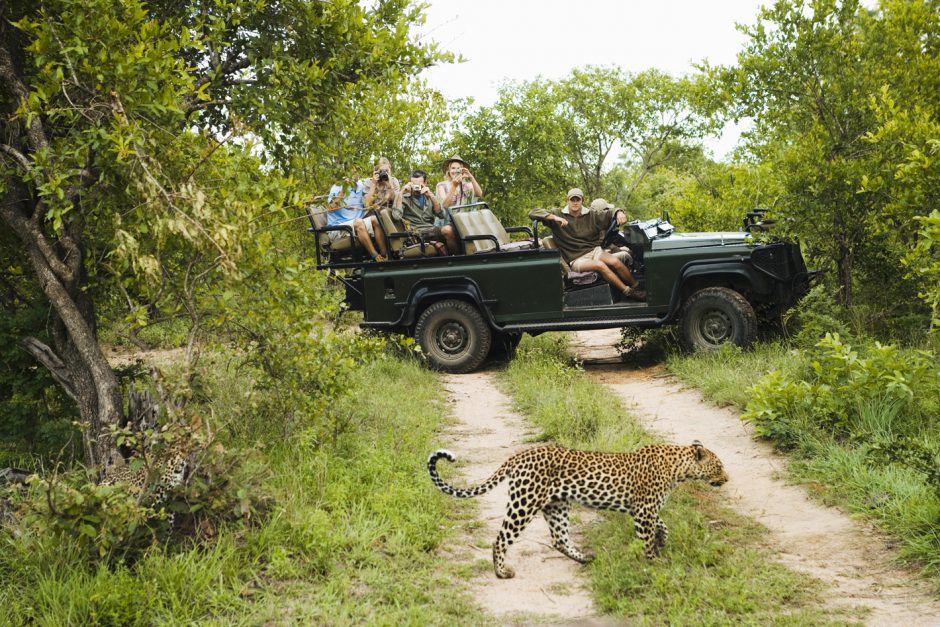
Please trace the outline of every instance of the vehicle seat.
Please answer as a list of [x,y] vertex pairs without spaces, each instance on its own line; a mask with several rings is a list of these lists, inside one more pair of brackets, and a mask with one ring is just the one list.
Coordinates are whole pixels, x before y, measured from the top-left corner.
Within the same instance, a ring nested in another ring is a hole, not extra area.
[[[576,286],[592,285],[600,280],[600,275],[596,272],[576,272],[572,271],[569,265],[563,257],[559,256],[560,263],[562,268],[562,273],[567,285]],[[548,249],[558,249],[554,242],[553,236],[540,237],[540,247]]]
[[328,234],[327,221],[328,212],[326,207],[307,205],[306,212],[311,225],[310,231],[315,234],[318,240],[319,249],[333,262],[343,258],[351,258],[353,250],[353,237],[349,231],[336,240],[331,240]]
[[430,242],[421,243],[415,234],[407,229],[403,221],[394,219],[390,208],[383,208],[379,213],[379,224],[386,236],[391,257],[399,259],[438,256],[438,249]]
[[484,208],[477,211],[452,212],[452,219],[458,238],[463,241],[465,253],[471,254],[496,250],[498,241],[498,251],[525,250],[534,248],[534,241],[530,239],[513,242],[510,238],[509,233],[490,209]]

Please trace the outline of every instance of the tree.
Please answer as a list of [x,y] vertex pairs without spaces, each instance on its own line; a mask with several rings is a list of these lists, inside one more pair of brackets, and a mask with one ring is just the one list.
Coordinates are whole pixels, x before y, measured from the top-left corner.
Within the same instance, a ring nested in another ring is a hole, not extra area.
[[870,298],[879,299],[887,307],[910,300],[912,286],[904,280],[899,260],[910,246],[914,231],[897,228],[924,209],[912,204],[890,202],[884,159],[889,150],[871,140],[880,127],[876,103],[884,91],[910,111],[922,110],[936,120],[938,86],[938,5],[934,2],[905,2],[886,0],[871,12],[855,0],[779,1],[760,12],[756,25],[742,29],[751,39],[738,57],[738,67],[724,68],[724,87],[738,106],[736,115],[755,117],[755,129],[749,134],[748,149],[752,158],[772,168],[782,189],[777,209],[788,218],[794,232],[813,242],[819,257],[835,260],[840,302],[849,307],[856,301],[856,283],[860,279]]
[[[559,81],[538,80],[503,86],[496,104],[469,114],[455,134],[452,144],[461,151],[486,164],[479,175],[488,199],[520,207],[517,213],[524,214],[533,203],[557,203],[567,187],[578,185],[590,197],[619,192],[627,199],[650,172],[679,158],[715,126],[702,96],[703,88],[696,80],[673,78],[654,70],[632,75],[618,68],[586,67]],[[625,191],[609,189],[604,182],[607,166],[615,150],[622,150],[622,159],[634,174]]]
[[120,387],[97,342],[97,301],[113,290],[122,290],[131,309],[140,310],[141,301],[174,303],[173,308],[197,314],[205,288],[237,277],[247,244],[256,240],[258,219],[297,199],[290,175],[295,169],[313,171],[324,180],[345,166],[322,157],[318,169],[307,165],[312,156],[350,148],[349,139],[364,136],[370,120],[353,121],[383,108],[399,97],[395,84],[446,57],[416,40],[408,28],[421,14],[408,0],[387,0],[367,8],[354,1],[156,0],[146,5],[137,0],[23,0],[0,3],[0,220],[10,230],[51,308],[51,346],[31,337],[23,343],[76,403],[85,426],[86,464],[101,473],[120,460],[110,431],[124,419]]

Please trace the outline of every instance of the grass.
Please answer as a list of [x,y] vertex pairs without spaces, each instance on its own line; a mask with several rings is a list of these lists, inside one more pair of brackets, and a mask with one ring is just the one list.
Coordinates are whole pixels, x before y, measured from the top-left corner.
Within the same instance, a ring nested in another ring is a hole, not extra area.
[[[787,418],[786,440],[791,458],[787,473],[790,481],[813,486],[809,493],[829,505],[835,505],[871,521],[896,540],[899,559],[923,572],[940,591],[940,491],[930,484],[924,473],[903,463],[904,459],[890,452],[879,454],[879,447],[899,437],[909,437],[936,449],[940,423],[926,415],[903,408],[895,402],[875,398],[852,405],[851,415],[842,417],[850,436],[823,428],[813,417],[797,412]],[[707,398],[720,405],[730,404],[743,412],[749,399],[752,386],[771,370],[783,372],[786,380],[798,380],[807,369],[808,356],[776,345],[766,343],[748,351],[725,350],[710,354],[672,357],[667,366],[684,382],[701,389]],[[913,390],[930,401],[931,390]]]
[[[256,417],[254,423],[230,436],[231,445],[254,446],[269,471],[266,487],[274,497],[274,508],[257,528],[220,528],[216,540],[206,547],[152,547],[137,563],[90,570],[78,552],[42,536],[19,536],[0,531],[0,624],[102,624],[106,625],[203,624],[424,624],[479,623],[483,617],[459,583],[465,567],[451,565],[437,553],[463,522],[427,481],[424,461],[446,413],[436,376],[416,363],[385,358],[363,368],[340,411],[355,417],[349,429],[338,436],[334,446],[320,445],[300,423],[286,432],[283,425]],[[223,391],[250,390],[250,373],[231,371],[215,382]]]
[[[662,558],[649,562],[643,557],[641,543],[635,539],[631,518],[622,514],[606,513],[588,532],[590,546],[598,558],[587,569],[598,609],[633,624],[823,624],[850,621],[855,617],[821,606],[818,594],[820,583],[775,562],[764,544],[765,529],[722,506],[716,492],[696,484],[683,484],[674,493],[661,514],[672,530]],[[618,398],[603,386],[591,380],[570,361],[564,340],[556,336],[525,339],[516,358],[499,376],[500,383],[514,399],[515,407],[543,432],[541,439],[583,449],[629,450],[653,440],[622,407]]]

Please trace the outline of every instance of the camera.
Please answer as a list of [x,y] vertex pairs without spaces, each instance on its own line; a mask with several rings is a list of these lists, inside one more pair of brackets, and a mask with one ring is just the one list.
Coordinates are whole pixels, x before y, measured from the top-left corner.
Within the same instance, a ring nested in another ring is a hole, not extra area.
[[378,171],[378,180],[381,181],[388,181],[389,179],[389,173],[388,171],[383,169]]
[[420,184],[414,184],[411,186],[412,192],[412,193],[416,194],[420,194],[422,187]]

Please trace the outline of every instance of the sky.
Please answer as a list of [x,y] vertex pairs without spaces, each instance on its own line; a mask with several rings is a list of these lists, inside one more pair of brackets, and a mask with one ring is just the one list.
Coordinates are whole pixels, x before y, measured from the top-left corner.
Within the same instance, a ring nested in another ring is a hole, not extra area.
[[[493,105],[501,82],[531,80],[539,76],[555,80],[568,74],[573,68],[588,65],[617,65],[632,73],[655,68],[676,76],[694,72],[694,64],[707,60],[713,65],[733,64],[746,39],[735,27],[735,23],[754,24],[759,7],[770,0],[545,0],[430,0],[425,24],[421,28],[423,38],[436,40],[444,49],[464,56],[467,62],[431,68],[423,76],[448,99],[473,97],[478,105]],[[734,147],[742,128],[728,127],[722,137],[706,142],[716,157],[721,159]]]

